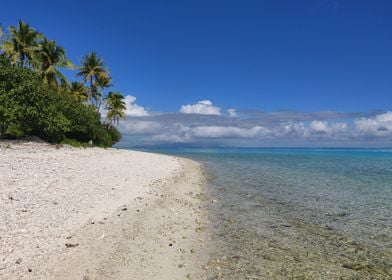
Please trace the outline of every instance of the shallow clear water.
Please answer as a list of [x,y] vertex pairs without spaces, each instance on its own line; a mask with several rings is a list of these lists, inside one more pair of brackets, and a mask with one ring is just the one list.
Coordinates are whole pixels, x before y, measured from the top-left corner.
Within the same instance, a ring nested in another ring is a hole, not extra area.
[[392,275],[392,150],[384,149],[264,149],[154,149],[149,151],[172,154],[191,158],[202,162],[211,178],[208,189],[215,202],[209,204],[211,227],[211,257],[208,263],[209,272],[212,279],[391,279]]

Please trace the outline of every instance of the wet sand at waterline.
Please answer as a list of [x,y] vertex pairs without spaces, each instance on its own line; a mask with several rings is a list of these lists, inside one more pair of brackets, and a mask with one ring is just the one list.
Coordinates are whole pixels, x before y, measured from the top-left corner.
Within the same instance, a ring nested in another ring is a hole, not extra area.
[[205,236],[204,225],[206,216],[201,207],[204,183],[203,171],[198,163],[177,157],[114,149],[61,147],[40,143],[0,142],[0,279],[205,279],[203,267],[206,261],[204,245]]

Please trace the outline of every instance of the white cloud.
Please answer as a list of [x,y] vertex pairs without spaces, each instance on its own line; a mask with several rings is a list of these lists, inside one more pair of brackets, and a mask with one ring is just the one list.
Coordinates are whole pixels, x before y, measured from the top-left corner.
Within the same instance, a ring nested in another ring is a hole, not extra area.
[[337,123],[332,124],[331,129],[332,127],[332,132],[336,133],[343,132],[347,131],[348,126],[347,123],[341,122]]
[[315,133],[324,134],[335,134],[344,132],[347,128],[347,124],[342,122],[329,124],[327,121],[323,121],[315,120],[310,123],[309,127],[311,131],[311,132]]
[[322,132],[326,133],[328,129],[328,126],[326,121],[321,121],[315,120],[310,123],[310,129],[316,132]]
[[308,130],[305,126],[303,122],[287,122],[289,123],[285,123],[275,129],[276,133],[274,134],[278,137],[289,135],[294,135],[303,137],[307,137],[309,134]]
[[130,120],[127,120],[120,122],[120,127],[121,131],[127,134],[133,134],[131,135],[142,134],[152,134],[159,133],[160,130],[162,126],[159,122],[151,121],[141,121],[134,119]]
[[[177,113],[150,114],[144,117],[129,117],[120,124],[120,130],[125,134],[127,139],[133,135],[143,144],[178,143],[187,143],[208,145],[209,144],[249,145],[258,146],[268,145],[273,146],[308,146],[388,146],[392,146],[392,111],[366,118],[357,118],[351,115],[344,117],[337,113],[335,117],[323,118],[322,114],[317,113],[299,113],[275,112],[271,113],[265,112],[260,116],[247,114],[242,111],[241,118],[232,117],[235,110],[219,115],[205,114],[204,107],[214,107],[210,101],[202,101],[192,105],[186,105],[192,107],[189,111],[198,112],[203,111],[205,116]],[[192,110],[198,103],[203,109]]]
[[204,138],[254,138],[263,134],[267,133],[266,129],[260,126],[256,126],[251,128],[242,128],[230,126],[200,126],[192,128],[192,133],[195,137]]
[[213,106],[212,102],[208,100],[203,100],[191,105],[182,105],[179,111],[180,113],[195,114],[215,115],[221,115],[220,108],[220,107]]
[[227,110],[227,111],[229,115],[229,116],[235,118],[233,117],[237,117],[237,114],[235,109],[231,108]]
[[125,104],[126,102],[126,115],[129,116],[148,116],[149,114],[145,109],[144,107],[140,106],[135,103],[136,99],[136,97],[129,95],[127,95],[124,99]]
[[375,117],[369,118],[362,118],[358,120],[355,121],[355,126],[358,133],[379,136],[383,136],[392,134],[392,111],[377,115]]
[[155,135],[152,139],[154,141],[162,142],[183,143],[188,142],[193,140],[189,133],[191,129],[190,127],[179,123],[175,123],[170,126],[162,130],[160,134]]

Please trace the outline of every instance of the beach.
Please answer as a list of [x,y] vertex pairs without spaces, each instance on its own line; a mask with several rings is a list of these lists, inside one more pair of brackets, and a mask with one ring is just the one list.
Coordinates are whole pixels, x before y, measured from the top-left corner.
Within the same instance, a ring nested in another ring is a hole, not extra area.
[[[151,149],[146,152],[122,149],[82,148],[33,142],[0,142],[0,279],[253,279],[390,279],[391,271],[390,189],[392,156],[389,150],[284,149]],[[357,170],[362,170],[359,177]]]
[[94,148],[73,148],[65,146],[31,142],[0,142],[0,279],[203,279],[206,259],[204,246],[206,215],[201,207],[205,180],[202,168],[197,162],[177,157],[125,150]]

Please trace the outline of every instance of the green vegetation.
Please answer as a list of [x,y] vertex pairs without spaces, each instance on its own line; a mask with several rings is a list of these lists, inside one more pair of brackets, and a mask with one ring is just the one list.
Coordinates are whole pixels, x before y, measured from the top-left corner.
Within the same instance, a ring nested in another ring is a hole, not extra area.
[[[16,139],[28,136],[36,136],[52,143],[64,143],[76,146],[86,146],[89,141],[93,141],[94,145],[108,147],[120,140],[121,135],[114,125],[119,125],[119,120],[125,117],[126,108],[123,95],[118,92],[112,92],[106,93],[105,90],[111,87],[111,77],[102,59],[94,51],[84,56],[80,67],[76,67],[67,59],[65,49],[28,25],[20,20],[17,27],[11,26],[7,35],[0,30],[0,138]],[[80,81],[69,81],[60,71],[66,69],[78,69],[76,75],[83,79]],[[106,117],[103,121],[100,112],[103,107],[107,110]]]
[[108,112],[107,116],[111,125],[112,123],[117,124],[118,124],[120,119],[125,117],[125,113],[126,107],[124,101],[123,102],[124,97],[118,92],[109,92],[108,96],[104,99],[106,101],[107,105]]

